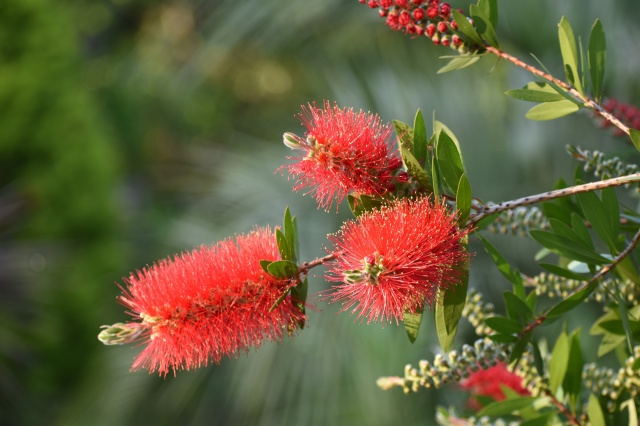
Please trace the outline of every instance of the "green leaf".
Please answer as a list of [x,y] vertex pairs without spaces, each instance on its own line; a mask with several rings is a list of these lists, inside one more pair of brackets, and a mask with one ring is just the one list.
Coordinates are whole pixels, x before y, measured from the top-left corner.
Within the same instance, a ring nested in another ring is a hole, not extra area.
[[549,363],[549,383],[551,392],[555,394],[564,380],[568,365],[570,345],[569,338],[566,333],[562,332],[559,336],[555,344]]
[[422,114],[420,110],[418,110],[415,117],[414,122],[414,136],[413,145],[411,151],[413,155],[416,159],[420,165],[424,167],[426,161],[428,146],[428,141],[426,127],[424,119]]
[[471,42],[475,45],[483,48],[484,44],[480,36],[476,30],[463,14],[452,8],[451,13],[458,27],[458,32],[466,39]]
[[578,111],[581,108],[573,102],[568,100],[559,100],[561,101],[549,102],[540,104],[533,107],[525,114],[525,117],[531,120],[540,121],[552,120],[566,116]]
[[393,124],[396,134],[398,138],[398,142],[400,146],[410,150],[412,147],[414,137],[413,130],[409,125],[398,120],[393,120]]
[[580,93],[583,93],[578,70],[578,54],[574,34],[570,24],[566,18],[563,16],[558,26],[559,30],[559,41],[566,75],[569,83],[575,87]]
[[271,307],[270,306],[269,312],[271,312],[277,308],[286,298],[290,292],[290,291],[289,287],[286,291],[284,291],[282,295],[275,301]]
[[560,424],[558,423],[550,423],[551,419],[557,415],[557,413],[553,411],[549,412],[545,412],[540,414],[535,417],[529,419],[520,423],[520,426],[548,426],[551,424]]
[[446,65],[440,68],[437,72],[437,74],[443,74],[448,72],[465,68],[472,65],[477,62],[481,57],[477,55],[469,55],[467,56],[463,56],[455,57],[449,61]]
[[547,319],[551,319],[559,316],[571,310],[580,304],[597,288],[599,281],[595,280],[584,288],[571,296],[552,307],[546,314]]
[[584,192],[586,193],[577,194],[577,198],[587,219],[591,224],[592,227],[598,235],[609,247],[613,251],[617,251],[618,242],[617,226],[613,224],[611,219],[608,215],[613,209],[618,213],[612,218],[619,221],[619,211],[617,211],[617,199],[613,193],[615,206],[610,206],[611,199],[607,209],[594,192]]
[[509,317],[515,320],[523,320],[524,322],[528,322],[534,318],[534,314],[529,307],[526,302],[515,294],[507,291],[504,291],[503,295],[505,302],[505,306]]
[[598,399],[592,392],[589,397],[589,401],[587,409],[587,412],[589,420],[589,424],[592,426],[606,426],[605,418],[601,407]]
[[509,335],[513,334],[517,334],[521,331],[523,327],[516,321],[510,318],[499,316],[495,316],[484,319],[486,324],[495,331],[501,334]]
[[583,245],[567,238],[550,232],[537,230],[531,230],[530,235],[543,246],[560,255],[572,259],[584,262],[590,264],[605,264],[609,262],[609,260],[589,249],[584,247]]
[[441,188],[440,177],[437,166],[437,161],[433,161],[431,164],[432,182],[432,188],[435,199],[436,198],[437,200],[441,193],[440,188]]
[[567,269],[560,267],[556,265],[544,263],[540,263],[539,265],[550,272],[554,274],[565,278],[577,280],[582,281],[588,280],[590,278]]
[[268,266],[268,265],[272,263],[272,261],[266,260],[260,260],[260,262],[259,262],[262,269],[267,273],[269,273]]
[[630,137],[636,149],[640,150],[640,131],[632,128],[630,128]]
[[348,195],[347,197],[350,208],[353,214],[357,217],[364,213],[372,211],[380,208],[384,204],[384,200],[377,197],[373,197],[365,195],[361,195],[357,197],[352,195]]
[[282,279],[290,278],[294,276],[298,271],[297,265],[293,262],[286,260],[281,260],[279,261],[271,262],[267,267],[269,273],[277,278]]
[[492,46],[499,49],[499,45],[495,28],[491,20],[490,15],[477,5],[470,5],[470,12],[471,16],[474,21],[474,26],[483,38]]
[[464,169],[460,153],[455,143],[446,132],[440,132],[436,146],[436,157],[439,169],[446,185],[450,188],[452,193],[457,189],[461,177],[464,173]]
[[493,245],[478,233],[477,236],[483,244],[486,251],[492,258],[498,269],[508,281],[514,285],[514,292],[519,296],[524,298],[524,288],[522,276],[518,272],[514,270]]
[[529,332],[523,336],[513,347],[512,351],[510,355],[509,364],[512,365],[518,362],[522,356],[529,342],[532,338],[532,332]]
[[596,19],[591,29],[588,47],[588,60],[592,86],[592,88],[596,102],[600,102],[602,91],[604,78],[606,58],[606,41],[603,27],[599,19]]
[[287,239],[284,234],[280,229],[276,229],[275,231],[277,243],[280,255],[282,260],[288,260],[289,258],[290,248],[289,250]]
[[638,411],[634,399],[630,398],[620,405],[622,410],[627,409],[629,412],[629,419],[628,426],[638,426],[639,420]]
[[[439,138],[440,134],[443,132],[447,134],[455,144],[457,148],[458,152],[461,152],[461,146],[457,138],[452,130],[443,123],[435,119],[435,112],[434,114],[433,126],[434,128],[434,134],[438,136],[435,139]],[[462,162],[462,166],[464,170],[464,163]],[[462,161],[462,157],[461,160]]]
[[497,334],[493,334],[488,336],[489,339],[498,343],[513,343],[518,342],[519,339],[518,336],[513,335]]
[[298,246],[297,237],[297,230],[294,221],[292,217],[288,206],[286,206],[283,222],[284,234],[286,238],[287,242],[287,247],[289,251],[288,256],[286,259],[295,262],[297,261],[297,257],[296,248]]
[[570,342],[569,357],[563,387],[564,392],[568,395],[571,406],[574,413],[578,410],[581,399],[582,373],[584,363],[582,353],[582,349],[580,343],[580,334],[578,329],[569,338]]
[[417,338],[423,315],[423,312],[413,313],[405,311],[403,316],[403,320],[406,332],[411,343],[414,343]]
[[439,291],[435,309],[435,318],[437,334],[441,347],[445,353],[448,351],[453,343],[466,300],[468,286],[469,272],[469,262],[463,264],[458,266],[461,270],[461,279],[459,284],[451,286],[444,291]]
[[[291,297],[292,301],[302,314],[306,313],[305,312],[305,307],[308,289],[308,279],[306,278],[297,285],[291,289]],[[304,329],[305,321],[303,317],[298,323],[300,329]]]
[[576,233],[572,228],[563,222],[559,220],[554,218],[550,218],[549,223],[552,229],[555,234],[561,236],[570,240],[576,243],[576,244],[584,246],[587,250],[594,250],[592,243],[590,246],[585,243],[581,236]]
[[498,417],[512,414],[515,412],[531,406],[538,400],[538,397],[528,396],[522,396],[522,397],[500,401],[496,401],[486,406],[477,413],[477,417],[490,416]]
[[462,174],[459,181],[456,194],[456,207],[458,214],[457,222],[460,227],[463,227],[466,223],[469,217],[471,209],[471,204],[472,198],[471,187],[469,182],[465,174]]
[[478,0],[478,7],[483,11],[484,15],[488,16],[492,25],[494,29],[497,28],[498,22],[498,9],[497,0]]
[[[537,83],[529,83],[529,85],[540,85],[541,89],[531,88],[526,87],[522,89],[507,90],[505,94],[519,100],[542,103],[559,101],[566,99],[547,84],[543,83]],[[546,90],[547,87],[550,90]],[[542,89],[543,86],[545,90]]]
[[[571,213],[571,224],[572,228],[577,235],[581,238],[586,247],[593,249],[594,247],[592,239],[588,229],[584,222],[583,218],[575,213]],[[616,215],[616,220],[618,220],[617,217]]]

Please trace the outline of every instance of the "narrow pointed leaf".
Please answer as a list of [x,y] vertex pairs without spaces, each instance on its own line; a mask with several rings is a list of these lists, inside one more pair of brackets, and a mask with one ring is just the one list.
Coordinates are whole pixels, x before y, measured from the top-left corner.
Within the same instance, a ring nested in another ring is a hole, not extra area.
[[478,7],[483,11],[484,15],[488,16],[492,25],[494,29],[497,28],[498,22],[498,9],[497,0],[478,0]]
[[640,131],[638,130],[630,128],[630,137],[636,149],[640,150]]
[[422,320],[423,316],[422,312],[417,313],[405,312],[403,316],[403,320],[406,332],[409,339],[411,343],[414,343],[417,338],[419,330]]
[[601,98],[605,71],[606,55],[606,42],[603,27],[598,18],[596,20],[591,29],[588,48],[588,55],[589,69],[591,78],[592,88],[596,101],[599,102]]
[[488,416],[493,416],[497,417],[511,415],[514,411],[518,411],[531,406],[538,400],[538,397],[528,396],[524,396],[522,397],[500,401],[496,401],[486,406],[477,413],[477,417]]
[[492,46],[498,48],[499,45],[495,28],[488,13],[485,13],[485,10],[476,5],[470,5],[470,12],[471,16],[474,21],[474,26],[483,38]]
[[468,56],[464,56],[456,57],[452,59],[444,66],[440,68],[437,72],[437,74],[443,74],[448,72],[465,68],[472,65],[477,62],[480,58],[480,56],[474,55],[470,55]]
[[530,231],[530,235],[543,246],[560,255],[575,260],[581,261],[590,264],[604,264],[609,262],[609,260],[593,251],[574,241],[565,237],[556,234],[551,232],[535,230]]
[[485,323],[491,328],[497,332],[506,335],[517,334],[521,331],[523,327],[516,321],[510,318],[499,316],[493,316],[485,319]]
[[451,13],[458,27],[458,31],[463,37],[470,41],[478,47],[482,47],[484,43],[476,30],[463,14],[454,9],[451,12]]
[[592,392],[589,397],[587,412],[589,420],[589,424],[592,426],[606,426],[606,423],[604,415],[598,399]]
[[525,115],[527,119],[538,121],[545,121],[560,118],[569,115],[578,111],[581,108],[573,102],[568,100],[561,100],[559,101],[542,103],[531,108]]
[[438,338],[443,351],[447,352],[453,343],[458,327],[459,322],[465,305],[468,286],[469,272],[469,265],[467,261],[465,264],[459,266],[462,270],[461,282],[456,285],[451,286],[444,291],[439,291],[435,309],[435,319]]
[[458,219],[457,219],[459,226],[463,227],[469,217],[471,209],[471,204],[472,198],[471,187],[467,177],[464,173],[460,178],[456,194],[456,207],[458,215]]
[[428,142],[426,127],[424,119],[422,114],[420,110],[418,110],[415,117],[414,124],[414,135],[413,146],[411,150],[414,156],[420,165],[424,167],[426,161]]
[[563,16],[558,26],[559,30],[558,35],[566,75],[569,83],[571,84],[581,93],[583,92],[578,71],[578,53],[574,33],[568,20]]
[[296,264],[290,261],[286,260],[281,260],[279,261],[271,262],[267,267],[268,272],[272,275],[278,278],[283,279],[290,278],[294,276],[298,272],[298,268]]
[[571,310],[580,304],[597,288],[599,281],[596,280],[588,285],[583,289],[566,299],[557,304],[548,311],[546,315],[547,319],[552,319],[561,315]]
[[540,90],[522,89],[515,89],[504,92],[505,94],[516,99],[527,101],[540,103],[561,101],[565,98],[554,90],[552,93],[545,91]]
[[461,177],[464,173],[464,169],[460,153],[455,143],[446,132],[441,132],[436,146],[436,156],[439,169],[443,178],[444,182],[450,188],[452,193],[456,191]]
[[556,341],[549,363],[549,384],[551,392],[555,394],[564,380],[568,365],[569,358],[570,344],[568,335],[565,332],[561,333]]

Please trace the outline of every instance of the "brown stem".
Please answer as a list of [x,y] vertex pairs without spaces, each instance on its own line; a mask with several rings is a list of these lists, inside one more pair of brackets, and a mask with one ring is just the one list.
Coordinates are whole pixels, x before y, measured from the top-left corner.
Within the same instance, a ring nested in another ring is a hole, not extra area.
[[481,220],[493,214],[514,209],[521,206],[534,204],[556,198],[568,196],[580,193],[603,189],[605,188],[619,186],[631,183],[640,182],[640,173],[636,173],[630,175],[579,185],[547,192],[497,204],[489,205],[475,214],[471,215],[468,222],[468,226],[473,227]]
[[582,94],[570,85],[546,73],[541,70],[530,65],[507,53],[490,45],[485,46],[486,51],[491,53],[512,63],[517,66],[522,68],[566,90],[569,94],[583,103],[583,107],[592,109],[605,119],[610,122],[628,135],[630,134],[629,127],[624,124],[617,118],[603,108],[594,101]]
[[547,390],[545,393],[547,397],[549,397],[551,401],[558,409],[568,420],[571,425],[577,426],[581,426],[581,424],[577,417],[569,411],[567,407],[554,396],[553,393]]
[[298,271],[297,276],[299,277],[308,273],[309,270],[313,268],[324,264],[325,263],[336,259],[339,253],[332,253],[321,258],[318,258],[314,260],[309,262],[305,262],[298,266]]
[[[599,280],[612,270],[630,254],[640,241],[640,229],[634,236],[632,240],[626,248],[619,255],[614,258],[612,262],[602,267],[600,271],[584,284],[572,292],[569,296],[570,297],[585,289],[596,281]],[[544,322],[547,318],[547,316],[551,310],[555,308],[558,304],[556,304],[539,316],[537,317],[522,330],[518,335],[519,339],[532,331]]]

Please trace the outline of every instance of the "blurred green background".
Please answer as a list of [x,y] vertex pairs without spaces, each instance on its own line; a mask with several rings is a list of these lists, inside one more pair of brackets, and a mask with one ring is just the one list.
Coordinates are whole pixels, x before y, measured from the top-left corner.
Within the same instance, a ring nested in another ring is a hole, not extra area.
[[[304,132],[295,116],[303,103],[326,100],[411,123],[418,108],[448,125],[460,139],[474,194],[485,200],[499,201],[549,189],[557,177],[572,178],[573,163],[564,152],[566,142],[601,149],[634,161],[629,147],[593,125],[589,117],[580,113],[554,122],[533,123],[523,117],[530,105],[504,97],[503,92],[534,80],[523,71],[488,57],[475,67],[443,75],[435,74],[450,50],[388,30],[375,12],[353,0],[207,0],[2,0],[0,10],[0,425],[348,425],[431,424],[436,404],[462,404],[466,396],[452,387],[441,393],[425,391],[407,397],[398,390],[383,392],[374,385],[377,376],[401,374],[405,364],[432,357],[438,349],[431,322],[424,322],[418,342],[411,346],[402,327],[359,324],[312,296],[318,309],[309,312],[308,328],[294,338],[200,370],[163,378],[128,369],[139,347],[103,347],[96,337],[100,326],[128,319],[115,300],[124,275],[157,259],[251,229],[254,225],[279,224],[286,204],[299,219],[304,259],[322,255],[327,233],[334,232],[349,214],[344,206],[339,213],[319,211],[312,199],[291,192],[292,182],[275,171],[290,152],[280,143],[283,131]],[[638,1],[603,2],[594,0],[536,1],[500,1],[502,47],[526,60],[533,51],[556,76],[561,73],[556,24],[565,14],[584,41],[596,16],[602,20],[609,44],[606,95],[640,105]],[[475,244],[471,283],[498,301],[507,285]],[[537,248],[526,240],[494,236],[494,240],[524,272],[535,272],[530,256]],[[311,284],[314,291],[326,288],[320,270]],[[458,342],[473,340],[470,328],[464,325]],[[468,1],[452,1],[453,6],[467,9]]]

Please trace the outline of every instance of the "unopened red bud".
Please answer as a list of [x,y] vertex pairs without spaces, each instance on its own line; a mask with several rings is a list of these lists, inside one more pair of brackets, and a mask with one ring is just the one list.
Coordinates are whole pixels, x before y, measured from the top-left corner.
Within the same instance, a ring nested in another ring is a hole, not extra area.
[[386,9],[390,8],[393,4],[393,0],[380,0],[380,6]]
[[368,6],[373,9],[374,8],[378,8],[380,6],[378,1],[376,0],[369,0],[368,2]]
[[408,24],[411,24],[411,17],[409,13],[405,10],[403,11],[402,11],[399,17],[399,23],[402,27],[406,27],[410,25]]
[[417,6],[418,6],[424,3],[425,0],[412,0],[412,3]]
[[446,46],[450,46],[451,42],[451,40],[449,36],[444,36],[441,41],[442,45],[446,47]]
[[447,18],[451,11],[451,7],[449,3],[443,3],[440,9],[441,15]]
[[410,177],[409,177],[408,173],[403,171],[403,172],[398,173],[397,178],[398,181],[402,183],[404,183],[408,182]]
[[456,22],[457,21],[451,21],[450,24],[453,30],[458,30],[458,26]]
[[436,32],[436,25],[434,24],[428,24],[425,30],[426,35],[431,38],[432,37],[433,37]]
[[431,39],[434,44],[436,45],[440,45],[440,39],[439,34],[436,33]]
[[416,21],[420,21],[424,19],[425,15],[424,10],[421,8],[416,8],[413,12],[413,17]]
[[386,17],[388,13],[388,10],[381,8],[380,7],[379,12],[380,17]]
[[437,25],[437,28],[440,33],[444,33],[446,32],[448,28],[446,23],[444,21],[440,21]]
[[432,19],[438,16],[438,7],[431,6],[427,8],[426,13],[427,17],[430,19]]
[[452,41],[455,46],[457,46],[461,45],[463,41],[462,40],[459,36],[455,35],[452,37]]
[[396,5],[401,8],[408,8],[408,0],[396,0]]

